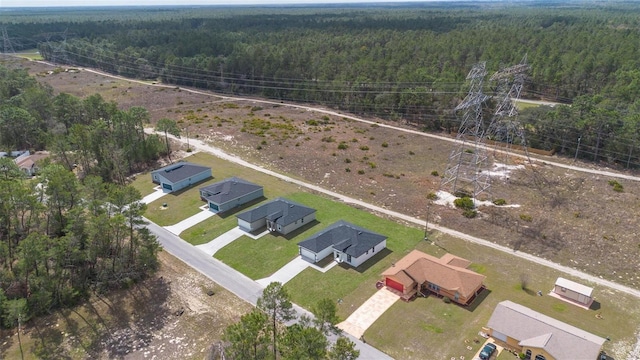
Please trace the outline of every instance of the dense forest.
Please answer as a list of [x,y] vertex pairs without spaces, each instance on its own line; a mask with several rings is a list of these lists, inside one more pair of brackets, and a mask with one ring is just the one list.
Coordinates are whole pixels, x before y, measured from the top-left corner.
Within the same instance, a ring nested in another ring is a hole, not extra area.
[[144,278],[158,267],[156,255],[159,247],[155,237],[143,226],[142,214],[147,206],[139,202],[141,195],[134,187],[120,185],[132,171],[157,158],[164,147],[156,136],[144,136],[142,125],[148,114],[140,107],[121,112],[114,103],[107,103],[97,95],[81,100],[67,94],[52,95],[51,89],[44,87],[22,70],[11,70],[0,66],[0,146],[4,149],[50,149],[52,157],[45,160],[37,177],[25,179],[25,173],[8,157],[0,157],[0,320],[3,326],[9,327],[28,320],[31,316],[49,313],[57,308],[73,306],[91,294],[129,285]]
[[[87,66],[130,77],[159,80],[167,83],[204,88],[219,92],[259,96],[290,101],[318,103],[354,113],[375,116],[411,124],[426,131],[455,131],[461,116],[452,110],[466,94],[465,76],[476,62],[486,62],[489,74],[519,62],[525,57],[531,66],[522,94],[525,98],[550,100],[574,106],[523,110],[522,117],[529,145],[588,160],[616,163],[623,167],[640,167],[636,99],[640,91],[640,35],[640,5],[626,2],[605,2],[436,3],[339,7],[186,7],[151,9],[144,8],[79,10],[64,12],[58,10],[13,12],[1,22],[17,48],[37,47],[46,59],[53,62]],[[491,95],[497,85],[486,80],[485,92]]]

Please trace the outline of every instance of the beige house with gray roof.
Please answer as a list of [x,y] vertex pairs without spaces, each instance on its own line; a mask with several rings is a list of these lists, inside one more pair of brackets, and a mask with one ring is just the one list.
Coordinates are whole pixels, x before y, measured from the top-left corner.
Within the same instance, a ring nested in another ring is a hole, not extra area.
[[497,340],[499,344],[525,354],[525,359],[540,360],[561,360],[565,359],[586,360],[597,360],[601,352],[601,347],[606,340],[600,337],[552,318],[510,301],[502,301],[496,307],[488,323],[489,335]]

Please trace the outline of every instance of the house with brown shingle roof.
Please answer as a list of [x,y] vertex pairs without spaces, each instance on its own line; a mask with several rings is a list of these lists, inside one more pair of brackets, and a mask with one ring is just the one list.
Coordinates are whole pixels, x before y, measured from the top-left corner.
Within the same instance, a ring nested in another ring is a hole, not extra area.
[[525,355],[525,358],[533,360],[574,359],[594,360],[599,358],[605,339],[510,301],[502,301],[496,307],[487,325],[489,329],[489,335],[500,342],[500,344]]
[[382,273],[384,283],[388,288],[400,292],[404,299],[410,299],[418,293],[434,293],[440,296],[445,296],[457,303],[468,306],[484,287],[483,283],[485,276],[468,269],[471,262],[451,254],[446,254],[439,258],[433,256],[417,250],[414,250]]

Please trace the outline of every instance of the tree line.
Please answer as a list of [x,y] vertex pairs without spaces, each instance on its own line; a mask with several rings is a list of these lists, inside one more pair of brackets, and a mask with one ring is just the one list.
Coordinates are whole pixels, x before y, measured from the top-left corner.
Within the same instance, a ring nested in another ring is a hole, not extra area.
[[10,157],[0,158],[0,321],[3,326],[11,327],[32,317],[49,313],[59,308],[73,306],[84,300],[92,293],[128,286],[144,278],[158,268],[157,252],[160,247],[155,237],[144,226],[142,215],[147,206],[140,202],[142,196],[134,187],[121,185],[128,174],[157,156],[163,148],[159,139],[142,135],[142,128],[147,111],[137,107],[124,112],[95,95],[81,100],[66,94],[53,96],[51,89],[40,85],[23,70],[11,70],[0,66],[0,146],[7,150],[26,149],[34,150],[51,149],[53,160],[45,160],[37,177],[27,178]]

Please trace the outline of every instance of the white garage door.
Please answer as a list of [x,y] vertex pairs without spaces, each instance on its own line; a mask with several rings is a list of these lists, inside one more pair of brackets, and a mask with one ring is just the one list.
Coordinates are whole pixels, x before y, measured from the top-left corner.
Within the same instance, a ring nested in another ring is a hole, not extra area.
[[505,342],[507,342],[507,335],[501,333],[497,331],[493,330],[492,335],[495,339]]

